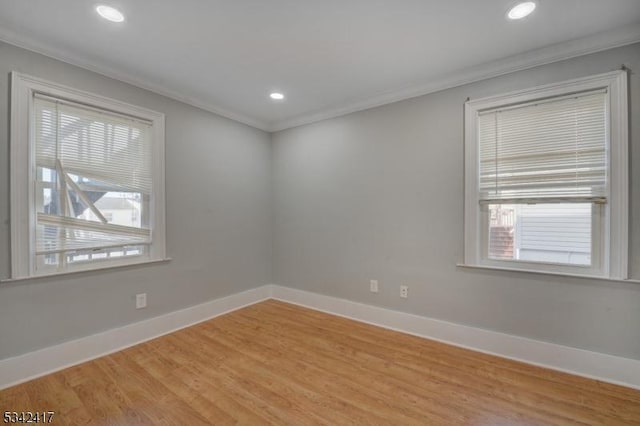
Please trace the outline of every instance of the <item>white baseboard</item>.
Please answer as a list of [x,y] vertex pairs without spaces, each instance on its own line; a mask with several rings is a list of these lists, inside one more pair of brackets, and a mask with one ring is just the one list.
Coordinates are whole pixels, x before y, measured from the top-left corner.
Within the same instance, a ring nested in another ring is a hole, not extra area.
[[640,361],[516,336],[443,321],[332,297],[276,285],[271,285],[272,298],[378,326],[494,355],[619,385],[640,389]]
[[0,390],[47,374],[100,357],[218,316],[271,298],[307,307],[332,314],[425,338],[439,341],[481,352],[620,385],[640,389],[640,361],[535,340],[443,321],[295,289],[274,285],[263,286],[149,319],[0,361]]
[[0,390],[77,364],[109,354],[215,317],[270,298],[271,285],[266,285],[170,313],[103,332],[38,350],[0,361]]

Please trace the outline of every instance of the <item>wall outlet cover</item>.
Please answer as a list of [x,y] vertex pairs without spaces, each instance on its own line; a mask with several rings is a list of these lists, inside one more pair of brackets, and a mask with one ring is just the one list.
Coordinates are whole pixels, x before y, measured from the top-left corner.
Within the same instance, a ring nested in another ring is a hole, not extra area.
[[147,305],[147,295],[146,293],[136,294],[136,309],[141,309],[146,307]]
[[403,286],[405,285],[401,286],[400,287],[400,297],[403,298],[408,298],[408,286]]

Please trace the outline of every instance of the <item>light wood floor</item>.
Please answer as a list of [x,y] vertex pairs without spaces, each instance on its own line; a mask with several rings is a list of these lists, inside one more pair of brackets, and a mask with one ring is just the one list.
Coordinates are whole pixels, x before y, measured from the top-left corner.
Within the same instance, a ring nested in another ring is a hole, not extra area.
[[388,424],[392,425],[427,424],[511,425],[516,424],[640,424],[640,391],[564,374],[399,333],[275,301],[266,301],[131,348],[0,392],[0,410],[22,411],[55,410],[54,424],[160,424],[183,425],[216,424]]

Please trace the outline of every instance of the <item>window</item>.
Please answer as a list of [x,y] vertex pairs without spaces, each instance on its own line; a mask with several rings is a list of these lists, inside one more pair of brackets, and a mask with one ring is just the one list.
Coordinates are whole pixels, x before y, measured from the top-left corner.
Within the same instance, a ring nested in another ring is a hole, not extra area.
[[12,78],[11,167],[12,279],[160,260],[165,257],[164,226],[164,116],[158,113],[13,72]]
[[465,107],[465,259],[466,265],[607,277],[621,279],[627,278],[628,210],[628,161],[626,72],[620,71],[468,102]]

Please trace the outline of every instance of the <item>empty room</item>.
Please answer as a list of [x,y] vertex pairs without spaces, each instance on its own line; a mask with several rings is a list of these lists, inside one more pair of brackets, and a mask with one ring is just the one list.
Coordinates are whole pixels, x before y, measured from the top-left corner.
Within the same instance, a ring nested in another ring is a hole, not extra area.
[[4,424],[115,425],[344,425],[640,425],[640,0],[261,0],[95,0],[0,0],[0,415]]

